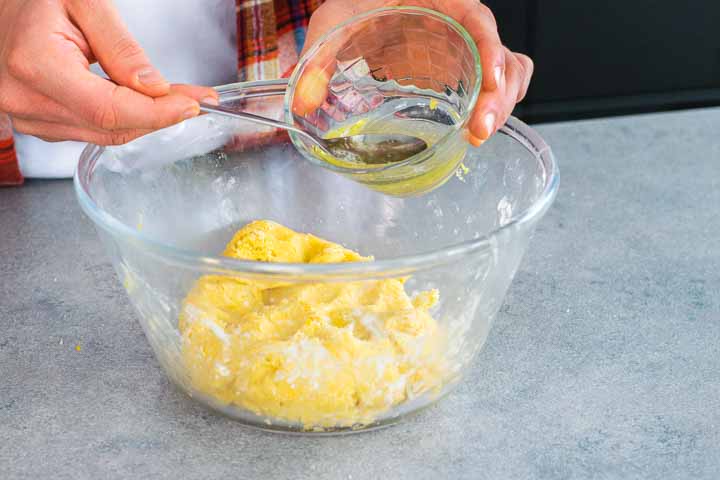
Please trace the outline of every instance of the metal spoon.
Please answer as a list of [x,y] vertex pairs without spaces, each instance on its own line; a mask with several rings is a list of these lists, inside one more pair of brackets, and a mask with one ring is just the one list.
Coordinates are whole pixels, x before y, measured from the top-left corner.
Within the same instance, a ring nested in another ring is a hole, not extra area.
[[240,112],[221,106],[217,106],[201,103],[200,110],[207,113],[213,113],[292,131],[301,135],[326,152],[339,159],[360,164],[383,164],[400,162],[428,148],[427,143],[421,139],[407,135],[393,134],[365,134],[327,139],[320,138],[306,131],[286,123],[245,112]]

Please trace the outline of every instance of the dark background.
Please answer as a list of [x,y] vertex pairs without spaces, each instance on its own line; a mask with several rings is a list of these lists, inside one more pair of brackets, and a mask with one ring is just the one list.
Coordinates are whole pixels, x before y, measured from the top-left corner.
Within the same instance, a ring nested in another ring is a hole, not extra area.
[[540,122],[720,105],[720,0],[485,0],[495,14],[503,41],[512,49],[530,55],[535,62],[535,74],[526,100],[516,108],[515,114],[527,121]]

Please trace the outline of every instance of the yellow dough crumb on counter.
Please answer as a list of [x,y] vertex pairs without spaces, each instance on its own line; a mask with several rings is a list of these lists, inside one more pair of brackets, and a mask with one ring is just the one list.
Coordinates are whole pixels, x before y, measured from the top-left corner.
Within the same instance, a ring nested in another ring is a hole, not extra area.
[[[333,283],[298,283],[242,279],[224,276],[205,276],[200,278],[185,299],[179,321],[183,358],[195,389],[223,403],[240,406],[270,420],[297,423],[308,429],[356,426],[370,424],[396,406],[426,393],[436,393],[441,388],[446,371],[444,332],[428,312],[438,301],[437,290],[422,292],[411,297],[405,292],[403,278]],[[236,233],[224,252],[227,257],[267,262],[326,263],[373,261],[339,245],[308,234],[300,234],[273,222],[263,220],[250,223]]]

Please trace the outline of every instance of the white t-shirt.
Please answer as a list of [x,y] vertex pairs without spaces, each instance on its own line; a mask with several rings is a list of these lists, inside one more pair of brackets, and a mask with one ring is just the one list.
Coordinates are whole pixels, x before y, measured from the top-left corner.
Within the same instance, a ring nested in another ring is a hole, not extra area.
[[[115,3],[132,34],[141,45],[153,63],[171,83],[186,83],[211,86],[223,85],[237,80],[237,56],[235,0],[116,0]],[[15,133],[15,141],[21,172],[27,178],[62,178],[71,177],[85,144],[78,142],[47,143],[35,137]],[[93,66],[94,71],[103,73],[99,66]]]

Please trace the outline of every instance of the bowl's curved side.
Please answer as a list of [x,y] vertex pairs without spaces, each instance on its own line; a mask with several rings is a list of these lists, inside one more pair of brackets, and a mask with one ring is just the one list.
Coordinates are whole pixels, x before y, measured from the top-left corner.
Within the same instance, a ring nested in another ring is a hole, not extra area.
[[514,139],[524,146],[527,150],[533,153],[540,162],[544,171],[544,188],[537,201],[519,215],[511,220],[508,224],[517,223],[524,223],[530,221],[538,221],[545,214],[556,198],[560,182],[560,174],[557,162],[551,148],[538,132],[516,117],[510,116],[499,132]]

